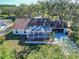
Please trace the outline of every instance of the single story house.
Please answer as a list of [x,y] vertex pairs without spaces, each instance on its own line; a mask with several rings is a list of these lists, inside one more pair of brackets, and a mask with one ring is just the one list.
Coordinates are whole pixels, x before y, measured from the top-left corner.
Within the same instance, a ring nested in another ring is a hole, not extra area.
[[17,23],[15,23],[15,25],[13,27],[13,34],[18,35],[25,35],[27,39],[40,39],[38,38],[42,39],[40,38],[45,39],[46,39],[51,37],[51,33],[54,32],[60,32],[66,34],[67,34],[67,24],[61,20],[59,20],[51,21],[50,19],[46,18],[34,18],[30,19],[26,19]]

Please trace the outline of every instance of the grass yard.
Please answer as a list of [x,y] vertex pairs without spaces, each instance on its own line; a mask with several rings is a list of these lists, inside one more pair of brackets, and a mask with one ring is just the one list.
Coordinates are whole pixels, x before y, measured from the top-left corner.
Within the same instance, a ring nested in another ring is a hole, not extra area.
[[17,52],[22,51],[20,50],[24,47],[19,45],[18,44],[19,40],[7,40],[3,42],[4,43],[0,45],[0,46],[4,47],[9,50],[16,49]]
[[[15,37],[12,33],[7,34],[9,35],[4,36],[0,36],[0,44],[1,42],[0,47],[3,47],[9,50],[17,49],[16,50],[17,52],[21,51],[21,49],[25,46],[20,46],[19,43],[19,39],[16,35]],[[3,42],[3,43],[2,44],[2,42]]]

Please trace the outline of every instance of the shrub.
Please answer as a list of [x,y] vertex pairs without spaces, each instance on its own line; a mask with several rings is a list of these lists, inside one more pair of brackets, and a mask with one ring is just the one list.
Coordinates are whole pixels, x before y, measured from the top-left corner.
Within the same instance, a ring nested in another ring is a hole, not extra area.
[[2,44],[4,42],[5,38],[4,36],[0,36],[0,44]]

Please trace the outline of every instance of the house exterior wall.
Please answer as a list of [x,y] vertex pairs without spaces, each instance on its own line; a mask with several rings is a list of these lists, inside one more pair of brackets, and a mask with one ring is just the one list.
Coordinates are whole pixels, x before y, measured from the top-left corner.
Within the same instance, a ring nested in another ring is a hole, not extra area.
[[50,38],[50,32],[40,32],[42,33],[36,32],[38,33],[34,32],[25,32],[27,33],[23,32],[26,30],[20,29],[14,29],[13,32],[14,35],[26,35],[28,39],[41,38]]
[[24,29],[14,29],[13,32],[13,34],[20,35],[26,35],[26,33],[24,33]]

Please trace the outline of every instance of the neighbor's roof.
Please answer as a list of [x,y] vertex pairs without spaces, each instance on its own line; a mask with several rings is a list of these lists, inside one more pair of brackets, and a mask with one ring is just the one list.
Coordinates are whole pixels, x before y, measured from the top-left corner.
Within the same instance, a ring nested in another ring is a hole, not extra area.
[[31,20],[32,19],[27,19],[25,20],[21,19],[23,20],[17,23],[15,23],[15,26],[14,24],[13,29],[25,29],[28,24]]

